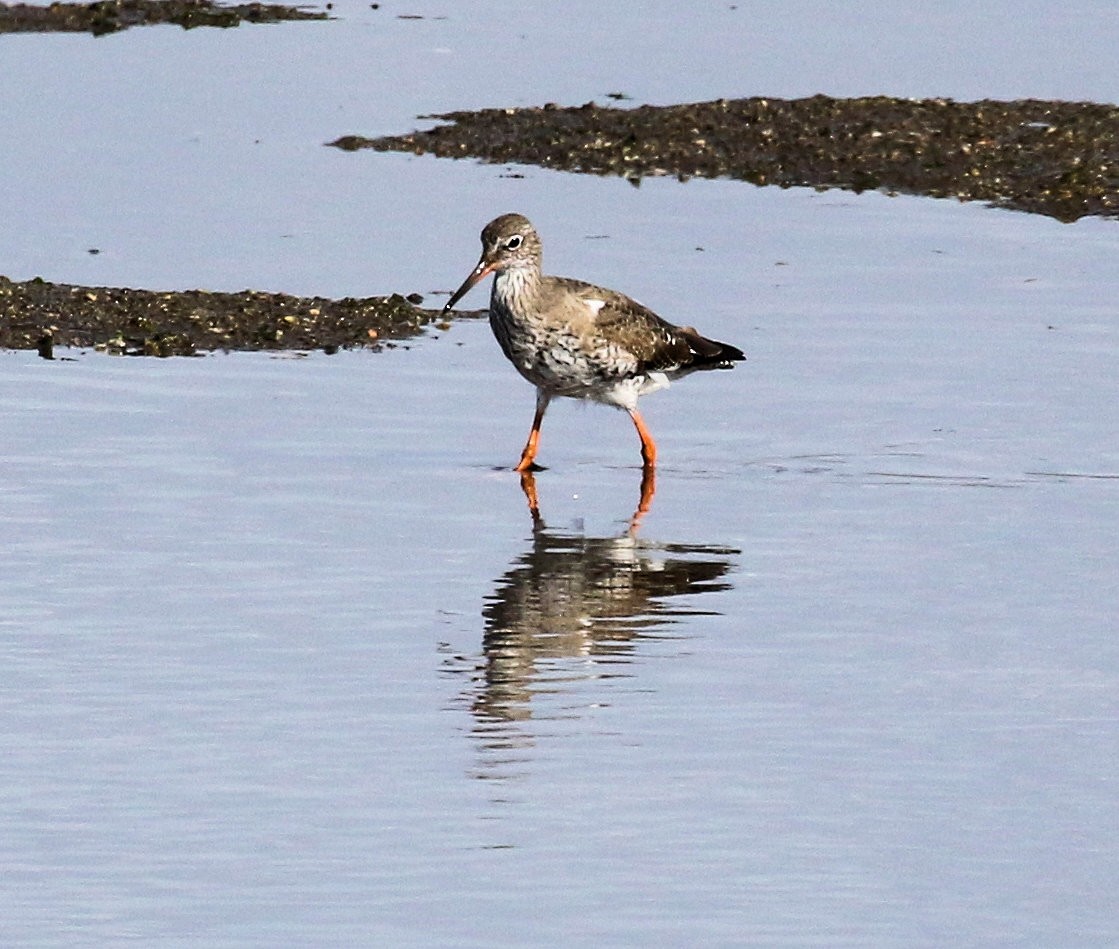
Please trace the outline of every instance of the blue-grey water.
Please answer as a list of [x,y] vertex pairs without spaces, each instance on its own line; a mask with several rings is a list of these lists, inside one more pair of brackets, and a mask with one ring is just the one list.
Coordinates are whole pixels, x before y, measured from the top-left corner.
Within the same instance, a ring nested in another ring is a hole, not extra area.
[[339,21],[222,31],[134,30],[114,37],[0,37],[6,128],[0,273],[97,284],[362,294],[453,289],[476,261],[478,229],[499,210],[525,210],[543,232],[549,269],[612,285],[749,353],[737,370],[690,379],[642,404],[662,453],[652,510],[630,530],[641,482],[636,439],[624,414],[560,402],[545,420],[537,484],[544,526],[534,528],[512,464],[531,421],[532,392],[503,361],[483,322],[463,322],[387,352],[152,360],[73,352],[0,354],[0,935],[3,945],[795,946],[1108,945],[1119,939],[1119,543],[1119,243],[1113,221],[1069,224],[948,201],[756,188],[737,182],[621,181],[321,148],[342,133],[404,131],[430,110],[633,95],[638,101],[810,93],[1109,98],[1117,67],[1100,39],[1111,8],[1082,2],[1057,19],[950,10],[941,22],[885,12],[872,23],[803,3],[773,16],[646,3],[615,19],[598,7],[540,5],[514,23],[503,6],[336,7]]

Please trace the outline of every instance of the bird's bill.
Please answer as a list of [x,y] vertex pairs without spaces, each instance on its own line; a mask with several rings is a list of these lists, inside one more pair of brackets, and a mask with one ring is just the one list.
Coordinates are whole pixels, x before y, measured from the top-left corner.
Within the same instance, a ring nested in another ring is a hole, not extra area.
[[483,257],[475,268],[462,284],[452,295],[443,308],[443,313],[451,310],[454,306],[465,294],[494,270],[494,263],[487,260]]

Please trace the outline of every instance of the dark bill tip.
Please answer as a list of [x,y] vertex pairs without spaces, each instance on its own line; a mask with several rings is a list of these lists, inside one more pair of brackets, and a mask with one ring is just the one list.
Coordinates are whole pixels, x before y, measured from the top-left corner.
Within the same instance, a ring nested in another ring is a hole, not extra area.
[[474,270],[463,283],[452,295],[442,309],[443,313],[449,312],[464,295],[492,271],[492,264],[483,259],[478,264]]

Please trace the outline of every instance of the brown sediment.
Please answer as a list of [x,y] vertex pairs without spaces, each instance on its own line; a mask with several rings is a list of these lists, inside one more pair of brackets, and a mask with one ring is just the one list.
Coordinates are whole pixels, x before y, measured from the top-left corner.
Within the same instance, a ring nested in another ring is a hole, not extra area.
[[227,6],[214,3],[209,0],[96,0],[89,3],[52,3],[47,6],[35,6],[21,3],[0,5],[0,33],[31,32],[86,32],[98,35],[113,33],[135,26],[161,24],[175,24],[187,29],[203,26],[218,27],[235,27],[243,22],[262,23],[295,20],[324,20],[329,18],[327,14],[298,7],[254,2]]
[[0,349],[36,349],[47,358],[55,347],[92,348],[116,354],[168,356],[219,350],[321,350],[331,352],[344,348],[376,348],[419,335],[430,323],[445,325],[440,311],[424,309],[402,296],[332,299],[257,292],[215,293],[200,290],[169,292],[56,284],[37,279],[17,283],[0,276]]
[[427,116],[453,123],[405,135],[369,139],[349,134],[329,144],[345,149],[367,148],[507,163],[534,164],[561,170],[626,177],[635,183],[648,176],[729,177],[764,185],[873,190],[980,201],[1069,221],[1088,215],[1119,216],[1119,109],[1114,105],[1035,100],[959,102],[945,99],[914,100],[879,97],[844,99],[817,96],[795,100],[754,98],[626,109],[596,106],[492,109]]

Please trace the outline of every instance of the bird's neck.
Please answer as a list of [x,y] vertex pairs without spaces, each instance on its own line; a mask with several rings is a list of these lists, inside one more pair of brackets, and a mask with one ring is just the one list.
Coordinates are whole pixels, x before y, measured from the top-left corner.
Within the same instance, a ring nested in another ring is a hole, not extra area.
[[522,314],[533,309],[533,304],[537,300],[540,290],[540,271],[538,267],[510,267],[496,274],[491,297],[492,302],[511,312]]

